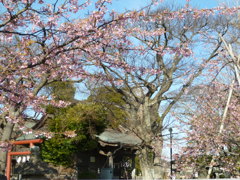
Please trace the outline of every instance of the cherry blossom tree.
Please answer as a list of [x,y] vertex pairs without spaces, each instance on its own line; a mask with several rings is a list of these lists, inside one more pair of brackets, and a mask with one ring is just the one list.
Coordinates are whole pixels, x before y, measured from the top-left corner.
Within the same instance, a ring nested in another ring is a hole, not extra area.
[[201,163],[198,158],[204,157],[208,157],[205,161],[203,169],[209,167],[209,171],[207,177],[210,178],[213,172],[213,167],[219,166],[222,171],[229,172],[233,175],[239,174],[237,167],[239,162],[239,127],[239,91],[236,89],[237,85],[233,83],[230,87],[225,84],[215,82],[210,86],[201,87],[196,97],[195,108],[189,107],[193,111],[192,113],[188,110],[190,117],[184,124],[189,126],[191,129],[187,131],[187,136],[188,146],[184,148],[181,163],[186,162],[185,166],[189,166],[194,167],[199,170]]
[[[218,31],[213,31],[206,17],[221,14],[231,15],[238,11],[238,7],[227,8],[223,7],[199,10],[188,7],[173,11],[165,10],[152,13],[146,13],[150,6],[145,7],[146,11],[131,11],[121,14],[108,10],[107,5],[111,0],[99,0],[91,5],[90,1],[83,2],[78,0],[56,1],[49,2],[42,0],[3,0],[0,4],[0,35],[1,43],[0,70],[1,74],[0,82],[1,138],[1,147],[9,148],[9,142],[13,138],[13,132],[19,129],[25,132],[32,131],[24,126],[26,119],[26,109],[30,108],[44,117],[45,113],[44,106],[50,104],[57,106],[64,106],[68,103],[61,101],[55,101],[44,94],[44,87],[53,81],[82,81],[88,79],[100,79],[112,85],[116,91],[124,95],[128,108],[130,125],[129,129],[138,135],[143,141],[139,149],[141,160],[143,175],[145,179],[153,179],[152,171],[153,163],[150,157],[156,144],[161,144],[157,150],[161,152],[163,122],[174,105],[181,97],[187,89],[202,72],[206,64],[216,58],[222,41],[216,34],[225,35],[227,28],[219,28]],[[194,59],[194,53],[199,46],[193,46],[197,43],[208,46],[204,58]],[[0,152],[1,170],[5,168],[6,152]],[[163,104],[164,108],[159,117],[158,110]],[[178,88],[174,91],[175,83],[178,83]],[[45,131],[40,133],[49,136]],[[88,15],[83,14],[88,10]]]
[[221,38],[224,43],[221,59],[223,65],[218,68],[222,70],[218,75],[219,77],[214,82],[193,88],[195,92],[197,92],[192,100],[195,102],[193,107],[188,107],[188,111],[189,119],[183,122],[184,124],[189,126],[191,130],[187,130],[187,136],[188,146],[184,150],[181,161],[191,165],[200,171],[201,161],[200,163],[199,158],[207,156],[204,168],[208,167],[207,178],[211,178],[214,171],[214,167],[220,167],[221,172],[228,172],[233,176],[239,176],[239,144],[240,146],[239,135],[240,132],[238,127],[240,122],[239,89],[240,84],[239,77],[239,59],[236,51],[233,50],[232,45],[228,43],[221,36]]
[[[240,64],[239,55],[238,56],[234,55],[236,54],[233,50],[231,44],[227,44],[227,42],[221,36],[221,38],[224,43],[226,52],[230,57],[230,61],[228,57],[227,61],[233,71],[233,73],[235,77],[231,84],[230,84],[228,96],[224,110],[222,119],[220,125],[218,133],[218,136],[222,136],[222,134],[225,129],[226,132],[225,124],[225,120],[227,117],[228,111],[231,106],[231,109],[236,109],[234,122],[231,122],[231,124],[235,126],[235,122],[238,122],[239,120],[237,112],[239,112],[239,108],[238,110],[239,105],[239,101],[238,99],[236,100],[231,104],[231,100],[234,88],[235,86],[235,96],[239,97],[239,93],[237,89],[239,89],[240,85],[240,77],[239,72],[240,74],[240,69],[239,62]],[[239,163],[239,159],[235,157],[234,156],[235,162],[234,160],[235,163],[231,162],[234,161],[231,159],[228,163],[230,164],[231,170],[230,172],[235,172],[235,176],[237,172],[237,174],[239,174],[238,163]],[[213,167],[217,158],[216,154],[211,160],[207,178],[210,178],[210,176],[213,170]],[[235,143],[236,144],[238,140],[231,140],[235,138],[236,137],[231,137],[229,134],[228,138],[231,139],[229,144],[228,142],[228,146],[229,145],[231,149],[229,150],[229,146],[228,149],[229,152],[232,148],[231,144],[231,141],[234,141]],[[222,151],[218,150],[217,153],[221,152]],[[237,153],[233,154],[236,156]],[[235,136],[238,132],[234,131],[236,132]],[[235,82],[235,81],[237,81],[236,85]],[[236,151],[236,148],[233,149]]]
[[[4,149],[4,146],[8,147],[9,142],[12,138],[12,132],[18,129],[28,131],[24,126],[26,115],[25,110],[29,108],[43,116],[45,115],[43,105],[50,104],[57,106],[65,106],[66,102],[49,99],[43,92],[43,88],[48,84],[55,81],[81,81],[89,77],[94,78],[101,77],[101,73],[92,74],[86,70],[88,63],[95,64],[100,60],[104,60],[105,55],[101,48],[107,44],[110,47],[123,47],[128,46],[128,41],[126,37],[127,30],[124,29],[124,24],[128,19],[135,18],[134,12],[122,15],[118,15],[114,12],[108,12],[105,5],[111,1],[100,0],[93,4],[93,9],[89,15],[84,16],[84,12],[90,5],[89,1],[82,3],[76,0],[64,1],[53,1],[51,4],[41,0],[19,0],[17,1],[1,1],[0,5],[1,9],[0,20],[0,33],[1,43],[0,48],[1,52],[0,65],[1,76],[0,81],[1,126],[1,145]],[[6,153],[0,152],[1,165],[1,169],[5,169]]]

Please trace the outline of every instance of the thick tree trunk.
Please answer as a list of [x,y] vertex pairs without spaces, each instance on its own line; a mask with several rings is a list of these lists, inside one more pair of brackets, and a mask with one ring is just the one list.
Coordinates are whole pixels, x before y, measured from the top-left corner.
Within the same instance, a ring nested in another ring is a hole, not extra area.
[[152,152],[146,147],[143,148],[143,149],[139,151],[140,153],[139,157],[140,159],[140,165],[142,173],[142,179],[154,180],[152,179],[154,179],[154,173],[153,156],[153,152]]
[[[3,130],[3,135],[2,133],[1,141],[9,141],[11,137],[14,125],[15,124],[13,124],[9,122],[7,122]],[[1,150],[0,151],[0,168],[1,172],[5,170],[6,164],[7,152],[5,152]]]
[[160,138],[160,142],[158,138],[159,137],[161,137],[162,131],[162,121],[161,121],[159,116],[158,109],[159,105],[158,104],[150,105],[149,102],[149,98],[145,98],[145,99],[144,103],[140,104],[139,105],[137,110],[135,109],[131,109],[130,112],[132,112],[129,117],[131,117],[130,123],[129,126],[130,127],[134,130],[138,137],[142,139],[143,143],[141,147],[142,148],[138,150],[139,154],[140,163],[142,174],[142,178],[145,179],[150,179],[150,180],[155,178],[155,174],[158,178],[161,175],[158,173],[162,171],[158,169],[155,173],[154,171],[157,167],[154,167],[154,160],[156,156],[155,152],[159,152],[157,154],[159,161],[158,165],[160,169],[159,163],[161,163],[160,158],[162,150],[162,143],[163,143]]

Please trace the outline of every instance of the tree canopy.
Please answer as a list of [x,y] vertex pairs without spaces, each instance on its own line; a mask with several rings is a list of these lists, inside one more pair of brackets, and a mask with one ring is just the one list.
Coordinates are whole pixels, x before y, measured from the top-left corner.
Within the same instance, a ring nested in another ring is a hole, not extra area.
[[[71,83],[67,84],[67,83],[60,82],[58,83],[50,84],[48,87],[51,91],[52,96],[58,100],[65,100],[73,103],[68,106],[63,108],[55,107],[51,105],[47,106],[46,111],[47,114],[51,115],[46,121],[45,127],[51,132],[56,134],[53,138],[45,140],[41,149],[41,155],[44,161],[58,165],[71,166],[74,162],[74,157],[77,152],[90,150],[97,147],[97,142],[94,136],[104,131],[103,130],[108,127],[117,128],[119,124],[123,123],[126,119],[126,113],[120,107],[124,105],[119,94],[111,92],[104,87],[93,88],[92,93],[87,100],[81,101],[72,100],[76,91]],[[66,136],[66,132],[72,132],[73,130],[76,135],[75,137],[71,137]],[[68,92],[67,96],[64,95]]]
[[[106,118],[107,114],[102,107],[93,103],[89,103],[87,104],[79,102],[78,104],[69,107],[61,108],[49,107],[46,111],[54,115],[53,118],[48,119],[47,127],[49,131],[53,132],[57,135],[50,139],[43,142],[41,154],[44,161],[53,163],[54,164],[69,166],[74,162],[74,156],[76,152],[90,150],[96,147],[97,143],[94,139],[94,135],[101,133],[107,125]],[[67,137],[65,132],[70,132],[73,131],[77,134],[73,137]]]
[[[238,12],[240,8],[236,6],[230,7],[221,6],[209,9],[197,9],[187,5],[180,9],[162,8],[155,9],[157,2],[161,7],[161,1],[153,0],[143,9],[120,13],[108,9],[109,0],[96,0],[93,7],[89,1],[84,2],[76,0],[57,1],[33,0],[9,0],[0,2],[0,49],[1,53],[0,60],[0,100],[1,122],[1,148],[8,147],[8,142],[13,138],[13,130],[22,129],[27,120],[25,111],[29,109],[44,116],[46,115],[46,106],[51,105],[58,107],[65,107],[69,104],[59,99],[50,98],[44,92],[46,85],[59,81],[73,82],[94,81],[102,81],[104,85],[111,86],[114,91],[121,94],[121,99],[125,102],[124,110],[127,114],[128,129],[144,141],[138,150],[141,156],[140,162],[144,179],[154,179],[152,171],[155,163],[149,160],[148,155],[162,151],[164,123],[176,104],[189,89],[191,85],[205,79],[203,75],[206,71],[212,78],[211,70],[214,63],[221,67],[222,58],[223,42],[222,38],[228,35],[233,18]],[[0,151],[0,158],[1,169],[5,169],[6,161],[6,153]],[[86,107],[78,107],[87,111],[91,109],[86,103]],[[218,21],[217,16],[226,17],[224,21]],[[87,117],[88,113],[80,115],[83,119]],[[74,113],[76,109],[72,107],[68,110]],[[239,68],[239,63],[237,59],[235,68]],[[47,136],[52,134],[47,132],[41,132]],[[90,12],[84,16],[85,11]],[[69,129],[60,124],[64,129]],[[75,120],[70,118],[73,124]],[[53,127],[58,128],[57,123]],[[236,60],[235,55],[232,59]]]

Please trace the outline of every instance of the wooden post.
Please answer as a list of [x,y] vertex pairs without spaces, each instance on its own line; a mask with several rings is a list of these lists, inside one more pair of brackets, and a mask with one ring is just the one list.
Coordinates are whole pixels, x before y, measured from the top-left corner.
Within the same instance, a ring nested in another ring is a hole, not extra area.
[[113,169],[113,157],[112,152],[110,152],[108,157],[109,159],[109,167]]
[[7,180],[10,180],[11,164],[11,158],[12,160],[10,153],[11,150],[9,150],[7,156],[7,160],[6,173]]

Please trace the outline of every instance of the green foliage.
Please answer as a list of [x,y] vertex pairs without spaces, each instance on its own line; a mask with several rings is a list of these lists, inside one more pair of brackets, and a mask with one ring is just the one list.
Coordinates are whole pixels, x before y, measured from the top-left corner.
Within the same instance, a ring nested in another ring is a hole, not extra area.
[[[95,135],[100,133],[108,126],[116,127],[120,124],[123,123],[126,118],[126,113],[121,107],[125,105],[121,95],[117,93],[108,91],[106,88],[96,88],[92,93],[90,97],[85,101],[80,102],[76,104],[76,103],[64,108],[59,108],[52,106],[47,106],[45,111],[53,116],[47,120],[47,124],[48,130],[57,134],[54,138],[45,141],[42,145],[42,157],[44,161],[52,163],[56,165],[70,166],[73,162],[73,155],[78,151],[84,151],[92,149],[96,147],[97,143],[94,139]],[[57,100],[63,100],[73,102],[73,98],[75,93],[75,89],[71,83],[57,82],[55,83],[51,83],[49,87],[54,96]],[[63,133],[67,131],[74,131],[78,135],[73,138],[67,138]]]
[[41,146],[41,155],[45,162],[52,163],[56,165],[71,166],[72,163],[73,153],[74,152],[77,150],[76,147],[73,142],[72,139],[67,138],[67,139],[60,135],[58,136],[56,136],[48,140],[45,140],[43,144]]
[[111,128],[116,128],[121,124],[125,124],[126,122],[127,117],[127,113],[124,109],[124,107],[126,104],[121,94],[116,92],[110,87],[100,87],[96,88],[91,91],[91,95],[89,96],[88,101],[97,103],[98,104],[102,106],[107,112],[107,116],[108,126],[113,127]]
[[141,173],[141,169],[139,156],[137,156],[139,155],[135,156],[135,166],[136,172],[135,172],[138,177]]
[[53,95],[54,99],[57,100],[68,101],[72,102],[74,99],[74,97],[76,89],[74,86],[74,84],[70,82],[60,82],[56,81],[58,82],[54,82],[50,84],[46,87],[50,94]]
[[105,121],[106,121],[107,114],[105,110],[99,105],[92,103],[78,103],[78,104],[64,108],[56,108],[54,109],[50,108],[51,111],[55,113],[55,118],[49,121],[48,128],[53,132],[63,132],[69,130],[74,130],[79,133],[82,134],[94,134],[98,132],[103,130],[106,125]]
[[[56,108],[51,106],[47,107],[47,112],[51,113],[55,116],[48,120],[48,129],[52,132],[59,134],[53,138],[44,142],[42,146],[42,157],[46,162],[50,162],[54,164],[59,165],[70,166],[73,161],[73,154],[77,151],[83,151],[95,148],[98,143],[93,139],[93,135],[98,134],[103,131],[106,126],[106,118],[107,114],[102,107],[93,103],[80,103],[64,108]],[[62,134],[67,131],[74,131],[78,135],[72,138],[68,138]]]

